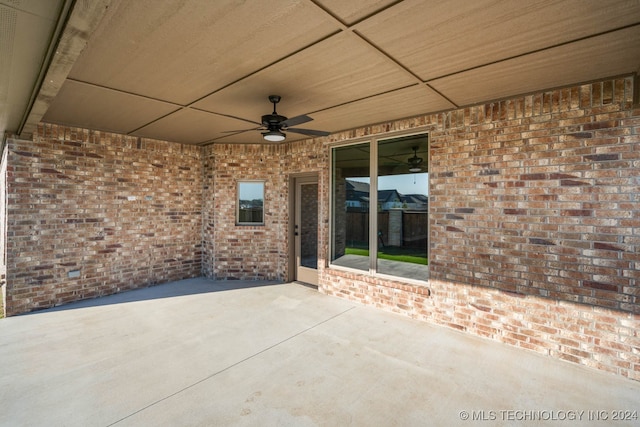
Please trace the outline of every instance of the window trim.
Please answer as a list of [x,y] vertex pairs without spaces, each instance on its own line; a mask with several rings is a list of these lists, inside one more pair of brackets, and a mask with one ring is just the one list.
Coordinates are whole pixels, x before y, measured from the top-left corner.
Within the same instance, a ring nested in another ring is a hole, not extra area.
[[[380,141],[402,137],[427,134],[428,140],[428,164],[431,165],[431,133],[429,128],[413,128],[409,130],[367,136],[355,138],[328,145],[329,155],[329,180],[329,225],[328,230],[329,253],[327,257],[327,267],[331,269],[415,285],[423,286],[429,282],[431,264],[427,264],[428,274],[425,280],[396,276],[377,272],[377,265],[378,261],[377,244],[377,215],[369,215],[369,270],[362,270],[341,265],[334,264],[332,260],[334,252],[334,207],[335,203],[334,186],[334,149],[365,143],[369,142],[370,158],[369,162],[370,174],[370,191],[371,197],[370,206],[375,206],[377,213],[378,197],[377,191],[378,181],[378,145]],[[430,253],[430,241],[427,245],[427,257],[431,260]],[[427,223],[427,235],[430,236],[430,219]],[[428,181],[429,195],[431,188],[430,175]],[[375,180],[373,175],[375,170]]]
[[[265,226],[265,218],[266,180],[240,179],[236,181],[236,226]],[[262,222],[244,222],[240,221],[240,185],[247,183],[262,183]]]

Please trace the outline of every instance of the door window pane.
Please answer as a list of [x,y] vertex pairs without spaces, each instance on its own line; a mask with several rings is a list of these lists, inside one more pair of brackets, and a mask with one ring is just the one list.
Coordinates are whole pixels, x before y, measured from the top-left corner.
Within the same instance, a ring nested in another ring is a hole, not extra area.
[[300,189],[301,212],[300,219],[300,265],[308,268],[317,269],[318,257],[318,184],[301,184]]

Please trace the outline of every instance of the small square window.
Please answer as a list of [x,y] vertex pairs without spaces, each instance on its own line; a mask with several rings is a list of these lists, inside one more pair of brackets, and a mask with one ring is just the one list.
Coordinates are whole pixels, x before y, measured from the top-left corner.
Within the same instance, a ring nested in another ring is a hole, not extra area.
[[237,225],[260,225],[264,224],[264,189],[265,183],[262,181],[238,181],[237,190]]

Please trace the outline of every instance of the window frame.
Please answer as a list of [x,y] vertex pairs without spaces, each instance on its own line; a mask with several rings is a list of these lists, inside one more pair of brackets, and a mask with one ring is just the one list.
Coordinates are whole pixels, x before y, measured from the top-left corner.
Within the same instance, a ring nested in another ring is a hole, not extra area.
[[[427,146],[427,163],[431,166],[431,137],[428,129],[415,128],[410,130],[376,135],[352,139],[329,145],[329,177],[329,253],[327,259],[327,264],[329,268],[363,275],[423,286],[429,281],[430,264],[427,264],[427,277],[423,279],[418,279],[392,275],[378,272],[377,266],[378,262],[377,236],[378,222],[377,216],[378,196],[378,145],[380,141],[417,135],[426,135],[428,139]],[[369,143],[370,157],[369,162],[370,194],[370,206],[375,208],[375,214],[369,213],[369,270],[363,270],[333,263],[335,246],[334,231],[334,209],[335,203],[334,184],[334,150],[338,148],[359,145],[357,144]],[[428,193],[430,193],[430,173],[427,169],[429,176],[427,181]],[[430,259],[430,244],[428,240],[427,247],[427,258]],[[430,222],[428,218],[427,223],[427,235],[430,236]]]
[[[265,208],[266,180],[239,179],[236,183],[236,226],[265,226]],[[260,222],[255,221],[248,222],[240,220],[241,204],[241,200],[240,196],[241,188],[240,188],[242,184],[262,184],[262,213]]]

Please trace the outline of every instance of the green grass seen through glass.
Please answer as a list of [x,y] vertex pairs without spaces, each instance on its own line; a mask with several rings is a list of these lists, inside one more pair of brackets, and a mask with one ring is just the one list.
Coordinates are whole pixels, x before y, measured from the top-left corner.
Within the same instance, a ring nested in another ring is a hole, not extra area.
[[[384,250],[378,250],[378,259],[384,259],[403,262],[413,263],[417,264],[428,265],[428,259],[422,256],[405,254],[397,253],[385,253]],[[348,254],[364,256],[369,256],[369,249],[353,248],[345,248],[345,254]]]

